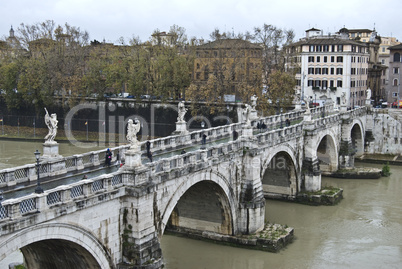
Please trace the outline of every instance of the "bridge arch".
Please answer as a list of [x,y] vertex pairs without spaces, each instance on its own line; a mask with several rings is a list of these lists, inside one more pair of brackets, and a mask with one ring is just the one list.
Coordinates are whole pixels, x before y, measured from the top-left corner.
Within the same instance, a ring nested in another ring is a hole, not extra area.
[[315,142],[316,147],[315,151],[320,165],[320,170],[323,172],[333,172],[338,170],[338,161],[339,147],[338,143],[333,134],[330,130],[325,130],[327,131],[322,132],[320,136],[318,136]]
[[49,223],[32,226],[16,233],[11,238],[0,244],[0,249],[5,251],[4,255],[8,255],[20,249],[24,253],[24,258],[29,268],[75,268],[79,269],[90,268],[114,268],[110,254],[102,244],[93,234],[78,226],[69,224],[55,223]]
[[361,121],[356,119],[355,119],[352,124],[350,130],[350,134],[352,145],[355,149],[356,150],[356,154],[360,155],[364,153],[364,127]]
[[[237,230],[237,225],[235,221],[237,215],[236,210],[238,203],[228,181],[223,175],[216,171],[212,170],[200,172],[194,174],[190,177],[185,177],[170,199],[165,209],[162,217],[161,236],[168,224],[176,226],[184,225],[184,228],[192,228],[203,229],[220,233],[234,235]],[[189,213],[191,208],[195,210],[199,205],[198,211]],[[202,206],[207,207],[209,212],[204,212]],[[213,221],[208,221],[207,217],[212,217]],[[221,225],[217,224],[221,221]]]
[[265,194],[272,195],[282,195],[295,196],[300,189],[298,176],[299,178],[299,167],[295,152],[290,146],[286,145],[281,145],[274,150],[270,152],[263,162],[261,173],[261,177],[262,187]]

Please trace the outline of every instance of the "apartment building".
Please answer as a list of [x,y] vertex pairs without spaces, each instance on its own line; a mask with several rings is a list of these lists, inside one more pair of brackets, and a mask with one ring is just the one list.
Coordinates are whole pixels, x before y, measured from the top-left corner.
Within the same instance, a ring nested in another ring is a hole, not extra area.
[[292,65],[296,68],[297,91],[301,99],[306,100],[321,105],[330,100],[332,100],[336,105],[340,105],[342,95],[345,94],[347,107],[351,108],[364,105],[366,97],[367,83],[370,55],[368,45],[362,42],[349,39],[349,34],[346,28],[340,29],[339,34],[331,35],[323,35],[322,31],[318,29],[313,28],[306,31],[306,37],[286,48],[286,52],[292,55],[296,55]]
[[224,85],[226,94],[237,95],[237,91],[246,85],[256,84],[261,84],[262,52],[262,47],[245,40],[235,39],[222,39],[197,46],[192,78],[195,85],[200,86],[206,84],[210,76],[213,75]]
[[401,81],[402,57],[401,59],[402,51],[402,44],[397,44],[399,45],[391,46],[387,49],[390,51],[389,68],[389,74],[388,97],[387,102],[392,103],[402,99],[401,96],[402,92],[400,87]]

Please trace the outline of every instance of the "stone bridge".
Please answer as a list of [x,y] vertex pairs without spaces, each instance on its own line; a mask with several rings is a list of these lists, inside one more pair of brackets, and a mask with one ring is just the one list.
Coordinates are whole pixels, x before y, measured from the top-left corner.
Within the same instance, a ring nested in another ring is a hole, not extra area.
[[[126,164],[116,172],[58,187],[45,192],[3,201],[0,207],[0,259],[21,248],[28,268],[161,268],[164,263],[159,241],[167,227],[187,232],[210,232],[227,235],[253,234],[263,227],[265,219],[265,196],[293,199],[303,190],[313,191],[321,189],[321,173],[334,171],[340,168],[353,167],[354,154],[365,151],[365,138],[374,126],[373,113],[371,107],[364,107],[349,111],[334,111],[332,104],[306,113],[300,111],[259,119],[250,124],[233,124],[152,141],[151,146],[155,152],[169,149],[191,147],[200,143],[204,132],[208,133],[211,143],[205,149],[197,148],[184,154],[171,154],[151,162],[132,165]],[[0,171],[0,184],[11,185],[25,177],[34,177],[34,172],[29,172],[30,167],[26,167],[22,177],[17,170]],[[83,161],[68,161],[58,160],[57,169],[68,169],[66,162],[85,166]],[[113,148],[124,156],[127,152],[125,147]],[[268,127],[264,130],[255,128],[262,121]],[[239,132],[238,140],[231,139],[233,131]],[[100,153],[92,153],[92,160],[99,160]],[[285,127],[285,119],[290,119],[291,124]]]

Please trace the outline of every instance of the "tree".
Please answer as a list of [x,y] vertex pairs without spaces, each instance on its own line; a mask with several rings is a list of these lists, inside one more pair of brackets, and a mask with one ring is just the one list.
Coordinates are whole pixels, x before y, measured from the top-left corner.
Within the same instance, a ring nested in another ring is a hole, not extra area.
[[[259,56],[261,51],[259,46],[240,39],[222,39],[198,47],[197,52],[198,56],[195,65],[195,75],[194,86],[190,88],[186,94],[186,98],[196,101],[203,101],[210,110],[211,113],[224,109],[225,105],[225,95],[235,95],[237,100],[247,101],[251,96],[260,92],[262,88],[261,81],[261,68]],[[198,113],[197,108],[193,107],[191,111],[195,114]]]
[[260,95],[261,99],[259,99],[259,108],[260,110],[269,112],[271,114],[279,113],[280,112],[284,112],[291,106],[294,99],[295,93],[294,89],[296,85],[296,80],[294,75],[280,70],[276,70],[271,73],[268,85],[269,85],[264,92]]

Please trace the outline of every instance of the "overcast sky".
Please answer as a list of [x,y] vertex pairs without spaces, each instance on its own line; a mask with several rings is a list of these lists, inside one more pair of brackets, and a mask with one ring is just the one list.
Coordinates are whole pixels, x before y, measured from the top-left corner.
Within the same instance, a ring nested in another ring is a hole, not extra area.
[[350,29],[373,29],[374,25],[380,36],[393,36],[402,41],[402,0],[338,0],[334,1],[314,0],[197,0],[82,0],[0,0],[0,37],[8,36],[11,24],[16,31],[22,22],[29,25],[51,19],[57,24],[63,25],[67,23],[88,32],[91,40],[105,41],[116,43],[119,38],[123,37],[127,40],[134,36],[139,36],[142,42],[148,40],[154,30],[169,31],[170,27],[175,24],[185,28],[187,36],[208,39],[211,32],[216,28],[222,31],[231,31],[235,33],[251,31],[256,27],[260,27],[265,23],[284,29],[294,29],[297,40],[305,35],[305,30],[314,27],[323,30],[325,34],[329,32],[333,33],[344,26]]

